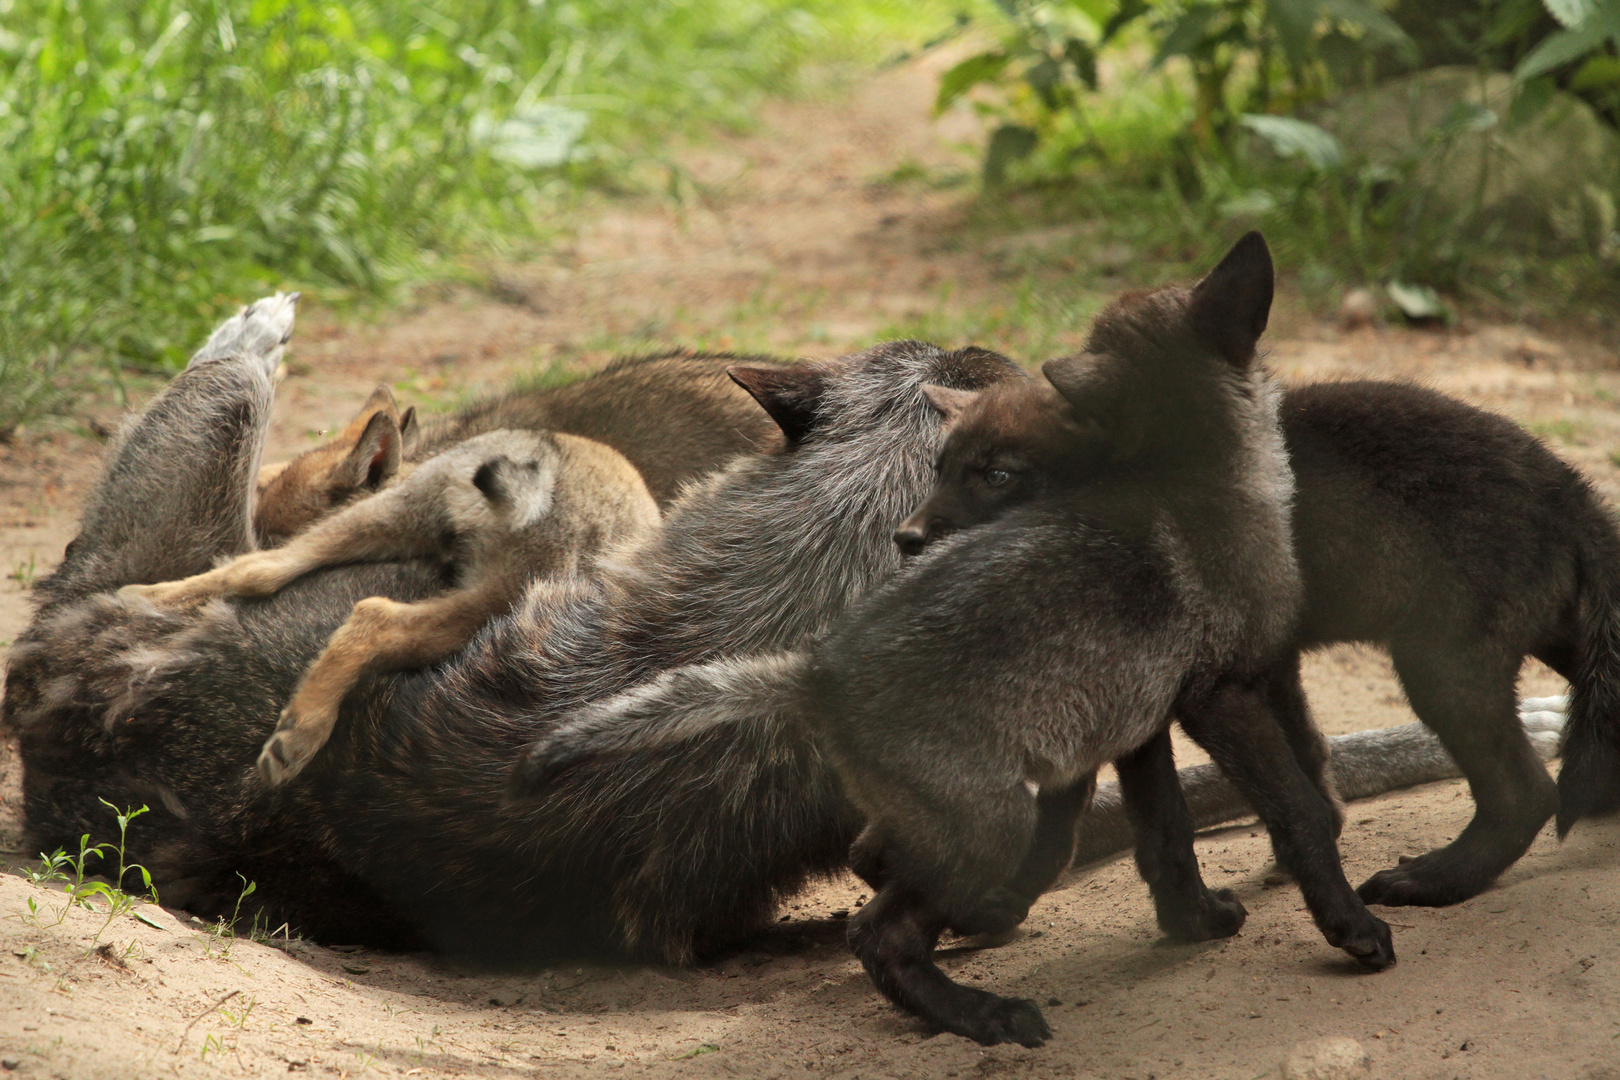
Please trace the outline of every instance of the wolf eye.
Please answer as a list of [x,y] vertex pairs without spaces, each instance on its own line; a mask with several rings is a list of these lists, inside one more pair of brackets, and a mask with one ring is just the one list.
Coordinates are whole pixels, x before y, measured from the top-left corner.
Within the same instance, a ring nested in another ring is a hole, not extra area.
[[1004,486],[1011,478],[1011,474],[1006,470],[998,468],[992,468],[985,471],[984,478],[987,485],[993,487]]

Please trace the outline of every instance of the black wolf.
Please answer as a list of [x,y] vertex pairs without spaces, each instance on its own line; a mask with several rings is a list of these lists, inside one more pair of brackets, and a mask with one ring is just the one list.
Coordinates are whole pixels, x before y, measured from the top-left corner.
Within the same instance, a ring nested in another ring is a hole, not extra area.
[[[1295,550],[1306,592],[1296,647],[1270,679],[1274,710],[1309,758],[1314,729],[1299,681],[1297,651],[1343,641],[1371,642],[1387,648],[1414,710],[1435,731],[1467,777],[1477,805],[1474,821],[1450,845],[1374,875],[1358,891],[1368,903],[1445,905],[1475,896],[1521,856],[1555,810],[1561,836],[1579,817],[1620,808],[1620,541],[1611,515],[1586,482],[1527,432],[1503,418],[1418,386],[1350,381],[1288,390],[1282,410],[1283,431],[1296,477]],[[1066,468],[1034,434],[1009,422],[974,445],[947,443],[940,488],[896,533],[904,550],[916,551],[952,531],[992,520],[1061,480]],[[1571,681],[1572,695],[1562,771],[1556,787],[1527,742],[1515,715],[1515,682],[1524,656],[1536,656]],[[974,395],[936,394],[936,405],[949,414],[972,408]]]

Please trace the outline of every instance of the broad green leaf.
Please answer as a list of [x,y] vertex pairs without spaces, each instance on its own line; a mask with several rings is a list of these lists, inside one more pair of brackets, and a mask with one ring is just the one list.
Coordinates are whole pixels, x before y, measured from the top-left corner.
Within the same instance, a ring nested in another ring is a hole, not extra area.
[[1589,56],[1570,81],[1570,88],[1577,91],[1595,89],[1620,85],[1620,59],[1606,54]]
[[151,916],[145,913],[137,907],[132,914],[136,919],[145,924],[158,929],[167,931],[169,928]]
[[1150,4],[1145,0],[1122,0],[1118,9],[1103,26],[1099,39],[1099,45],[1106,44],[1123,29],[1131,23],[1151,10]]
[[1004,183],[1007,169],[1013,163],[1029,156],[1038,144],[1038,135],[1033,129],[1019,125],[1004,124],[993,133],[987,146],[983,167],[983,181],[986,187],[996,187]]
[[1582,25],[1593,13],[1594,7],[1592,0],[1543,0],[1544,5],[1549,13],[1566,29],[1574,29]]
[[1411,38],[1394,20],[1367,0],[1323,0],[1322,7],[1329,13],[1347,22],[1365,29],[1369,36],[1389,44],[1410,44]]
[[1313,31],[1322,7],[1320,0],[1266,0],[1266,7],[1279,38],[1290,61],[1296,64],[1303,63],[1308,57]]
[[1198,7],[1185,12],[1172,26],[1162,39],[1150,65],[1150,69],[1157,68],[1169,59],[1177,56],[1190,55],[1204,42],[1210,24],[1218,13],[1214,7]]
[[1599,20],[1593,19],[1574,30],[1562,30],[1550,35],[1519,63],[1514,72],[1514,78],[1519,81],[1528,80],[1578,59],[1602,46],[1607,35]]
[[1070,37],[1065,44],[1064,55],[1084,84],[1094,92],[1098,89],[1097,59],[1095,50],[1086,42],[1080,39]]
[[942,75],[934,108],[936,113],[940,113],[974,86],[997,79],[1009,64],[1010,57],[1006,52],[992,51],[967,58],[954,66]]
[[1281,157],[1301,157],[1318,170],[1332,168],[1343,161],[1343,149],[1336,138],[1321,127],[1295,118],[1262,114],[1244,114],[1239,119],[1243,126],[1264,138]]

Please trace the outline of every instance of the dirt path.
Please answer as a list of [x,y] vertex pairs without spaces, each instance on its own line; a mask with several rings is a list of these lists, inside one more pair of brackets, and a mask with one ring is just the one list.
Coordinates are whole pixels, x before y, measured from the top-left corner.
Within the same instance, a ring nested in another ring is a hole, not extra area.
[[[691,972],[573,965],[518,979],[465,975],[434,961],[220,937],[151,908],[152,924],[75,910],[54,926],[56,897],[12,875],[0,879],[0,1068],[24,1076],[83,1078],[231,1074],[569,1076],[624,1072],[701,1076],[955,1076],[1255,1078],[1272,1074],[1295,1042],[1335,1034],[1359,1040],[1383,1078],[1620,1077],[1620,824],[1584,825],[1562,846],[1546,834],[1495,890],[1452,910],[1389,910],[1402,963],[1380,976],[1357,976],[1319,939],[1293,887],[1275,876],[1264,835],[1250,825],[1212,834],[1199,843],[1208,880],[1236,890],[1252,914],[1242,935],[1223,943],[1178,947],[1160,941],[1145,890],[1127,860],[1082,871],[1038,906],[1023,933],[998,949],[960,950],[945,961],[955,976],[1044,1002],[1057,1037],[1046,1050],[990,1049],[935,1036],[883,1005],[841,945],[841,919],[862,897],[853,881],[832,882],[788,906],[778,931],[725,963]],[[1084,263],[1084,232],[1046,222],[1010,236],[976,237],[962,191],[917,180],[967,166],[953,146],[974,130],[965,116],[928,121],[933,71],[926,61],[861,82],[848,99],[771,106],[756,132],[691,151],[686,208],[613,205],[593,214],[567,249],[541,263],[497,268],[490,293],[454,290],[371,325],[306,312],[272,435],[271,456],[289,454],[350,412],[379,379],[425,407],[442,407],[540,366],[592,367],[617,350],[652,342],[832,355],[898,326],[998,304],[1055,280],[1046,252],[1057,242]],[[1311,320],[1285,298],[1273,327],[1271,362],[1290,379],[1369,375],[1419,378],[1531,424],[1613,498],[1620,494],[1619,364],[1596,347],[1515,326],[1478,326],[1440,333],[1371,329],[1347,334]],[[0,650],[26,622],[25,582],[58,560],[99,454],[99,441],[72,425],[35,431],[0,449],[0,574]],[[1472,809],[1464,785],[1453,781],[1354,805],[1343,843],[1351,880],[1454,837]],[[1333,733],[1408,722],[1406,706],[1381,657],[1345,648],[1313,659],[1306,674],[1321,720]],[[0,843],[16,848],[17,767],[13,754],[0,761]],[[1554,676],[1527,671],[1526,692],[1557,690]],[[109,425],[117,411],[106,404],[85,415]]]

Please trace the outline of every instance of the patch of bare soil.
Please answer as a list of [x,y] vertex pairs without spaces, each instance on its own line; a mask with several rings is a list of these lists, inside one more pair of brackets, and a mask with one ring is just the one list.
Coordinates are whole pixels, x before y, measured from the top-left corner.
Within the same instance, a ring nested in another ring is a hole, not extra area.
[[[696,971],[572,964],[519,978],[466,974],[435,960],[227,937],[152,906],[141,910],[154,923],[61,908],[60,894],[0,874],[0,1071],[28,1077],[101,1078],[225,1075],[585,1076],[603,1073],[699,1076],[1254,1078],[1276,1074],[1291,1045],[1327,1035],[1355,1038],[1384,1078],[1620,1077],[1620,823],[1584,824],[1562,845],[1548,832],[1494,890],[1450,910],[1388,909],[1401,962],[1385,974],[1360,975],[1315,932],[1295,888],[1275,874],[1264,833],[1249,824],[1206,835],[1199,844],[1208,881],[1235,889],[1251,913],[1243,933],[1229,941],[1184,947],[1161,940],[1145,888],[1127,859],[1080,871],[1038,905],[1024,930],[997,948],[958,948],[943,959],[954,977],[1043,1002],[1056,1037],[1045,1049],[985,1048],[927,1032],[883,1003],[841,945],[842,918],[865,898],[853,879],[829,883],[786,906],[780,926],[749,951]],[[686,155],[700,196],[685,207],[614,206],[583,225],[573,246],[542,263],[500,268],[494,296],[455,291],[368,325],[307,311],[272,433],[271,458],[292,453],[351,412],[377,380],[394,382],[404,398],[440,407],[541,364],[597,365],[618,342],[650,339],[728,347],[733,319],[770,327],[746,343],[824,355],[937,305],[944,284],[967,304],[1011,289],[995,254],[958,241],[963,194],[873,181],[905,163],[962,168],[954,143],[972,131],[963,117],[928,120],[934,72],[925,62],[868,79],[844,100],[770,105],[756,134],[723,139]],[[1518,326],[1479,326],[1438,333],[1375,328],[1344,334],[1285,305],[1273,331],[1271,362],[1289,378],[1415,377],[1531,424],[1613,498],[1620,490],[1617,364],[1588,343]],[[27,619],[25,583],[58,561],[101,450],[90,435],[49,428],[0,447],[0,574],[0,647]],[[1352,881],[1455,836],[1472,811],[1465,785],[1449,781],[1353,805],[1342,845]],[[1333,733],[1411,720],[1385,660],[1367,651],[1342,648],[1312,659],[1306,677],[1322,723]],[[11,749],[0,760],[0,843],[18,853],[18,766]],[[1049,230],[997,239],[997,250],[1047,243]],[[1538,669],[1524,679],[1527,694],[1557,691],[1557,679]],[[108,424],[117,410],[99,405],[86,414]]]

